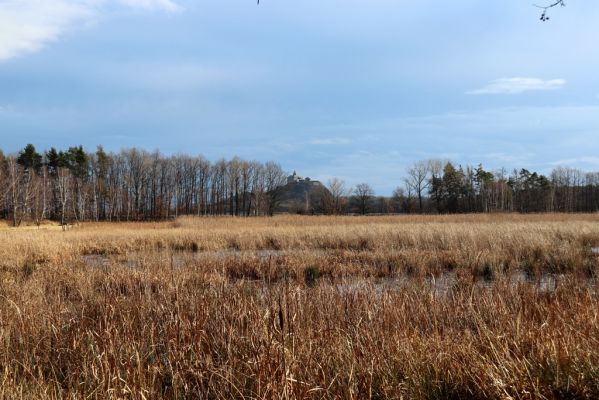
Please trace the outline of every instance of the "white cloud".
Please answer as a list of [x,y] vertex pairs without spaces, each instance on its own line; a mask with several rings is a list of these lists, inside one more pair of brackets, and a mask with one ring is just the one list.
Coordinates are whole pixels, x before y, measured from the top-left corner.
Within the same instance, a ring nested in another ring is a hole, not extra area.
[[67,31],[89,24],[99,15],[105,7],[116,5],[145,10],[161,10],[172,12],[179,10],[178,5],[170,0],[43,0],[0,0],[0,62],[25,54],[31,53],[39,50],[49,43],[56,40]]
[[332,137],[330,138],[326,138],[314,139],[310,141],[310,144],[315,145],[341,145],[350,144],[351,140],[347,138],[341,137]]
[[589,165],[595,167],[599,166],[599,157],[593,156],[584,156],[580,157],[577,157],[559,160],[551,163],[551,164],[556,166],[571,165]]
[[538,78],[515,77],[513,78],[503,78],[495,80],[482,88],[466,92],[466,94],[476,95],[495,94],[518,94],[531,91],[555,90],[563,87],[567,82],[563,79],[557,79],[545,80]]
[[181,7],[171,0],[118,0],[118,2],[122,3],[130,7],[135,8],[152,10],[156,9],[160,10],[160,9],[172,12],[178,11]]

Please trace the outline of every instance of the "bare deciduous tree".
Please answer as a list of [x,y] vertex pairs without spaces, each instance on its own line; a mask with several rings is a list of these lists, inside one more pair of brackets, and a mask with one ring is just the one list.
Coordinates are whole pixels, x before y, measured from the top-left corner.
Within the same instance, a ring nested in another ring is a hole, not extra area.
[[9,187],[7,180],[7,170],[8,166],[7,164],[7,160],[2,151],[0,149],[0,218],[3,217],[2,212],[4,208]]
[[66,229],[67,215],[66,216],[68,202],[71,194],[71,183],[72,177],[67,169],[62,167],[58,169],[56,182],[59,200],[61,209],[60,213],[61,217],[61,225],[64,231]]
[[429,173],[431,169],[431,164],[426,161],[418,161],[406,170],[407,175],[404,179],[405,184],[408,189],[415,193],[418,199],[419,211],[423,212],[423,199],[425,191],[429,185]]
[[332,198],[332,211],[334,214],[338,214],[342,213],[346,206],[346,200],[350,193],[344,181],[338,178],[333,178],[328,181],[328,188]]
[[273,215],[276,208],[280,202],[282,197],[282,193],[280,189],[285,183],[286,175],[279,164],[272,162],[267,162],[264,169],[265,177],[265,189],[267,196],[268,206],[267,204],[268,215]]
[[360,214],[364,215],[368,213],[371,206],[371,203],[374,196],[374,190],[366,183],[361,183],[357,185],[353,191],[355,200]]

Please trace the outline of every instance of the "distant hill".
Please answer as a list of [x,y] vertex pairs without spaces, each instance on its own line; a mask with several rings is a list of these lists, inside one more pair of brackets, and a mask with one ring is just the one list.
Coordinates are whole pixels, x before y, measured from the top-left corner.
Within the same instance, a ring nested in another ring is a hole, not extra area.
[[301,177],[295,173],[288,177],[287,184],[281,187],[277,191],[279,191],[276,212],[281,213],[318,213],[322,212],[323,197],[331,195],[329,191],[321,182]]

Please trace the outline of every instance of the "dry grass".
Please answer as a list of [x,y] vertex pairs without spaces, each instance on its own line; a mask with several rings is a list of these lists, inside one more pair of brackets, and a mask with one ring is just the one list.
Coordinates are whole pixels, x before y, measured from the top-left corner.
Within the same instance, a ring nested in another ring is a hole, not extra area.
[[598,256],[591,250],[599,245],[599,215],[471,215],[467,216],[384,217],[286,217],[245,219],[227,218],[183,218],[171,223],[87,224],[68,231],[17,229],[0,231],[0,398],[146,398],[326,398],[402,398],[431,399],[444,398],[517,399],[599,398],[599,299],[597,291]]

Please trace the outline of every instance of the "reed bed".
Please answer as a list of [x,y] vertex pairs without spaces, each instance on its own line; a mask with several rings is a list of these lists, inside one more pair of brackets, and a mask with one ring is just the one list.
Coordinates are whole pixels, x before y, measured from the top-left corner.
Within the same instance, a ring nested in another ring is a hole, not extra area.
[[264,399],[442,399],[599,399],[599,317],[598,272],[599,217],[595,215],[470,216],[368,217],[185,218],[163,223],[86,224],[67,231],[21,229],[0,231],[0,398],[105,399],[210,399],[233,398]]

